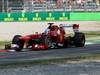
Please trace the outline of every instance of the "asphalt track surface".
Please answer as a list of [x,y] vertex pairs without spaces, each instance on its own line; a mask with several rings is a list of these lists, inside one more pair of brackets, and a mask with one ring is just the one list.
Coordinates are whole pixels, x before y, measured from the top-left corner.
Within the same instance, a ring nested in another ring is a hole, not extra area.
[[19,62],[17,63],[24,62],[29,62],[39,60],[51,59],[60,58],[74,57],[79,56],[88,56],[98,54],[100,54],[100,44],[91,44],[89,45],[84,46],[86,47],[80,48],[82,47],[78,48],[73,47],[69,48],[57,49],[44,50],[36,51],[28,51],[18,52],[14,52],[0,53],[0,64],[7,64],[14,63]]

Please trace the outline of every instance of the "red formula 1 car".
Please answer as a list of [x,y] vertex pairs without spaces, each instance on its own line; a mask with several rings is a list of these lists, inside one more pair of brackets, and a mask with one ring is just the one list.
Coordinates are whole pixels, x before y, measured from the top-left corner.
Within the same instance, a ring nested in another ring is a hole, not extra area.
[[[59,26],[57,25],[52,24],[54,23],[49,23],[48,22],[49,26],[43,33],[39,33],[37,32],[34,34],[23,36],[19,35],[15,35],[12,41],[12,44],[10,45],[5,45],[5,49],[15,49],[16,51],[20,51],[25,47],[28,49],[37,50],[41,50],[53,48],[63,48],[71,46],[79,47],[83,47],[85,44],[85,37],[84,33],[80,32],[79,31],[79,24],[65,24],[67,25],[60,24]],[[72,28],[74,33],[74,36],[70,37],[72,36],[67,36],[67,34],[65,28]]]

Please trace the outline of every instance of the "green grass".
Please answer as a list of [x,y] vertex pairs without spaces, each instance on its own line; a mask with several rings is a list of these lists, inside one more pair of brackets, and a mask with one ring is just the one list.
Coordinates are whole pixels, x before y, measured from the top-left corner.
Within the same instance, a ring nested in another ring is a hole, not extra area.
[[4,46],[6,44],[10,44],[12,42],[10,41],[0,41],[0,46]]
[[85,34],[86,38],[93,37],[95,37],[100,36],[100,32],[85,32]]
[[98,43],[100,43],[100,39],[96,39],[98,40],[87,40],[87,42]]
[[[91,37],[95,37],[100,36],[100,31],[96,32],[84,32],[84,33],[86,37],[87,38]],[[74,36],[74,34],[70,33],[72,34],[68,34],[64,35],[67,37],[68,36]]]

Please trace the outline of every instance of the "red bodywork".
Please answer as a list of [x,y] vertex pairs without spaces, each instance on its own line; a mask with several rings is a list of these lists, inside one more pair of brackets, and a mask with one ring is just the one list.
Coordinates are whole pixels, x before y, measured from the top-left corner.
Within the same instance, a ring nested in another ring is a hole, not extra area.
[[[26,46],[26,48],[30,49],[40,50],[43,49],[41,50],[48,49],[48,45],[43,43],[32,43],[30,46],[29,41],[31,38],[33,40],[41,38],[42,40],[42,36],[46,35],[48,39],[52,39],[53,44],[54,43],[58,43],[57,44],[59,43],[64,45],[65,37],[65,32],[63,28],[61,27],[63,26],[61,26],[53,25],[49,26],[48,30],[49,28],[48,34],[45,33],[47,32],[39,33],[39,35],[37,31],[35,34],[32,34],[24,36],[19,37],[19,39],[25,44],[23,45],[27,45]],[[78,24],[73,24],[73,31],[75,28],[75,31],[78,30],[79,26]],[[15,47],[11,47],[11,49],[18,49]],[[39,40],[38,42],[40,42]],[[48,40],[47,39],[47,41],[48,41]],[[24,47],[25,47],[25,46],[24,46]]]
[[29,48],[29,49],[33,50],[31,49],[36,50],[42,50],[40,49],[44,50],[49,48],[44,44],[32,44],[32,48]]
[[[64,39],[65,31],[61,29],[57,26],[55,25],[54,27],[53,25],[47,35],[49,37],[47,38],[52,38],[53,37],[57,39],[53,42],[64,44]],[[20,40],[23,40],[26,45],[27,48],[28,45],[28,40],[31,39],[35,39],[40,38],[44,35],[46,34],[44,33],[40,33],[42,34],[35,33],[37,34],[33,34],[25,36],[19,37]],[[44,44],[32,44],[32,47],[28,49],[38,49],[36,50],[44,49],[42,50],[47,49],[49,48]],[[58,32],[59,30],[59,34]]]

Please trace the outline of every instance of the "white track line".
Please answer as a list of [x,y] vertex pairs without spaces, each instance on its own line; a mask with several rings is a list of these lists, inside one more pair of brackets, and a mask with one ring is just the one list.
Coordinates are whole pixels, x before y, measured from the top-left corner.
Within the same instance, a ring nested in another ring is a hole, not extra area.
[[86,42],[85,45],[86,45],[95,44],[91,42]]

